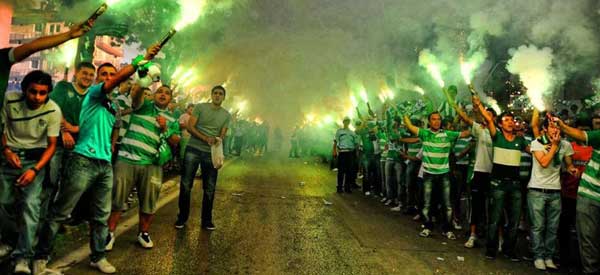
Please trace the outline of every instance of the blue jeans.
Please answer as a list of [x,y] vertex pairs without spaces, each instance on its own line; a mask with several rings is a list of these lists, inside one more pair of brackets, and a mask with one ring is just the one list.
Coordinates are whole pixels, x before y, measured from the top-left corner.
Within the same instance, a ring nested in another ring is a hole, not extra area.
[[[402,163],[399,161],[390,160],[386,160],[385,164],[386,184],[386,189],[388,190],[387,195],[387,199],[394,200],[400,198],[400,203],[405,205],[405,201],[402,199],[406,197],[405,186],[402,180]],[[400,184],[400,190],[397,190]]]
[[434,190],[442,192],[441,196],[442,202],[442,211],[446,210],[445,211],[445,218],[442,224],[442,231],[446,232],[450,230],[450,220],[452,217],[452,206],[450,200],[450,182],[449,173],[439,174],[429,174],[425,172],[423,176],[423,190],[424,198],[423,217],[425,222],[424,226],[428,229],[432,229],[433,225],[429,218],[431,208],[432,198],[434,187],[440,187]]
[[532,248],[535,259],[552,259],[556,252],[556,245],[558,228],[561,209],[561,202],[560,191],[553,193],[545,193],[533,190],[530,189],[527,194],[527,200],[529,216],[531,223],[531,232]]
[[595,201],[579,195],[577,198],[577,212],[576,223],[582,264],[584,273],[589,274],[596,274],[600,273],[600,202]]
[[12,206],[15,210],[15,216],[18,233],[18,237],[15,250],[11,253],[14,259],[30,259],[34,256],[33,243],[35,239],[39,221],[40,209],[41,203],[40,196],[42,192],[42,184],[45,174],[45,169],[41,170],[30,184],[24,187],[19,187],[15,186],[16,180],[27,170],[36,164],[39,160],[28,160],[21,157],[22,169],[17,169],[10,167],[7,161],[3,157],[0,163],[1,167],[0,172],[0,204],[8,208]]
[[504,241],[502,251],[509,256],[513,256],[515,252],[514,249],[516,245],[517,237],[517,229],[521,213],[521,192],[519,180],[505,180],[491,179],[489,195],[489,221],[487,231],[487,251],[491,254],[495,255],[498,248],[498,229],[500,221],[505,209],[508,215],[508,230],[504,232]]
[[90,242],[91,255],[90,257],[92,262],[96,262],[106,257],[105,246],[105,241],[108,235],[108,230],[107,221],[111,211],[111,202],[113,182],[113,172],[111,163],[103,160],[92,159],[75,153],[74,152],[65,164],[63,177],[55,200],[49,211],[48,221],[42,225],[39,238],[38,245],[36,249],[36,259],[47,259],[52,250],[55,237],[59,229],[61,223],[66,221],[84,192],[90,191],[90,202],[92,216],[90,220],[91,235]]
[[193,185],[196,172],[200,165],[203,187],[203,195],[201,221],[203,226],[212,223],[212,209],[213,209],[218,170],[214,168],[210,152],[203,152],[188,146],[185,152],[183,170],[180,183],[179,206],[178,221],[185,222],[189,219],[191,196],[191,192]]

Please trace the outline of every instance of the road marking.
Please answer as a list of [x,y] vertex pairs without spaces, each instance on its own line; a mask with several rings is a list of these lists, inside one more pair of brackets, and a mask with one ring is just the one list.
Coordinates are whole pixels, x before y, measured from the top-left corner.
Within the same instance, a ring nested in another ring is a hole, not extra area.
[[[89,244],[86,244],[57,260],[52,262],[48,267],[59,272],[63,273],[89,257],[90,251]],[[135,212],[137,213],[119,223],[117,228],[114,233],[115,234],[115,238],[121,235],[139,223],[139,215],[137,211]],[[167,193],[162,196],[157,204],[157,210],[174,200],[179,194],[179,188],[174,188],[175,190]],[[180,176],[175,177],[177,178],[165,182],[162,186],[176,184],[179,182]],[[237,158],[233,158],[224,163],[220,170]]]

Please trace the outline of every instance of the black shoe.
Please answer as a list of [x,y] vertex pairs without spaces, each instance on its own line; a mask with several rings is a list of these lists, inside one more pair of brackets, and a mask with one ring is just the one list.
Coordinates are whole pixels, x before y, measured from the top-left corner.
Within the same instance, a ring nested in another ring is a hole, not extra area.
[[520,262],[521,260],[520,258],[515,255],[517,254],[511,253],[506,253],[503,255],[509,259],[511,260],[509,261],[516,262]]
[[216,230],[216,226],[211,222],[204,224],[202,226],[203,229],[207,230],[212,231]]
[[349,189],[348,189],[344,191],[346,192],[344,193],[347,193],[351,194],[353,192]]
[[495,251],[487,250],[485,254],[486,259],[493,260],[496,258],[496,253]]
[[185,224],[186,223],[178,218],[175,223],[174,225],[176,229],[180,229],[184,228]]

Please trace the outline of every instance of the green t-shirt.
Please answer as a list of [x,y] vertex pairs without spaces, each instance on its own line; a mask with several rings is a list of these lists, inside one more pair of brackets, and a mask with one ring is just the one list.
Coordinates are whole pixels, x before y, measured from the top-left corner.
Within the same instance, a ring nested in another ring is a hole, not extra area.
[[[532,170],[532,156],[531,154],[526,152],[527,151],[522,151],[521,154],[520,172],[520,176],[522,180],[529,180]],[[532,140],[532,137],[528,136],[524,136],[525,140],[526,140],[527,144],[531,144]]]
[[[132,108],[131,107],[132,103],[129,94],[119,94],[115,99],[121,112]],[[116,143],[120,144],[127,131],[129,124],[131,114],[126,114],[128,115],[123,115],[121,120],[122,122],[121,126],[119,130],[119,136]]]
[[357,129],[356,134],[360,137],[362,144],[363,155],[372,156],[374,153],[374,147],[373,143],[371,139],[371,135],[369,134],[369,130],[366,128],[362,128],[358,130]]
[[578,195],[582,196],[600,203],[600,130],[595,130],[593,131],[586,131],[587,143],[588,146],[592,146],[594,148],[591,159],[586,166],[584,174],[582,176],[578,190]]
[[[79,120],[81,109],[81,107],[85,94],[79,94],[76,90],[73,83],[65,81],[59,81],[55,86],[53,90],[50,94],[50,98],[61,108],[62,114],[64,119],[71,124],[77,126],[79,125]],[[77,141],[78,136],[77,134],[72,134]],[[62,144],[62,140],[60,138],[58,143]]]
[[422,140],[423,146],[423,166],[424,172],[431,174],[443,174],[449,172],[449,155],[452,149],[452,144],[460,137],[460,132],[441,130],[434,132],[429,129],[424,129],[420,128],[418,132],[418,137]]
[[[0,104],[4,102],[4,96],[7,89],[10,73],[11,68],[14,63],[14,57],[11,56],[11,52],[12,48],[4,48],[0,50]],[[0,105],[0,109],[2,106]]]
[[167,121],[167,130],[163,133],[167,139],[173,135],[180,135],[180,129],[179,124],[168,109],[163,110],[158,108],[152,100],[144,100],[142,106],[131,114],[129,125],[126,133],[124,137],[121,141],[121,146],[118,155],[118,159],[131,164],[142,165],[149,165],[157,162],[158,150],[160,143],[161,130],[156,120],[157,116],[163,116]]
[[80,126],[79,138],[75,147],[74,152],[92,159],[104,160],[110,163],[111,159],[111,133],[116,120],[117,108],[109,99],[107,94],[102,93],[102,88],[103,82],[90,87],[82,103],[81,111],[79,120]]
[[521,153],[529,144],[522,136],[515,136],[513,141],[508,141],[504,136],[502,132],[498,129],[495,136],[492,136],[493,148],[493,165],[491,177],[497,179],[519,180],[520,176]]

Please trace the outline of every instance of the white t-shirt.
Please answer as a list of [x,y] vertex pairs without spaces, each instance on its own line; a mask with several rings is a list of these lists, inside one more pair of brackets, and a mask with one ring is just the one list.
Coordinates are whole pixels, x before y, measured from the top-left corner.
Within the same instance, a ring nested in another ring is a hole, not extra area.
[[488,129],[480,124],[473,122],[471,133],[477,140],[476,154],[474,167],[474,171],[487,173],[491,173],[493,165],[492,161],[493,151],[493,145],[492,141],[491,136]]
[[[539,188],[544,189],[559,190],[561,189],[560,178],[560,171],[564,156],[570,156],[574,154],[574,151],[570,143],[563,139],[561,141],[559,149],[555,158],[557,158],[561,161],[557,164],[553,159],[547,168],[543,168],[535,156],[532,157],[533,162],[531,178],[528,184],[528,188]],[[535,151],[542,151],[547,153],[549,150],[543,145],[536,139],[532,141],[530,148],[533,156]]]

